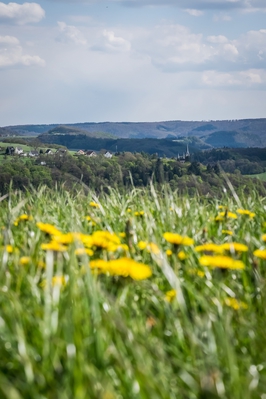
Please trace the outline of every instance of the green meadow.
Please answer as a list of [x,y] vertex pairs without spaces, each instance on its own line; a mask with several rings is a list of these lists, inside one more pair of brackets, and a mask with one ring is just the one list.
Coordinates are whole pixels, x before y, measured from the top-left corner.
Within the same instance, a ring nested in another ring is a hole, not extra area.
[[122,194],[117,189],[96,196],[95,192],[71,194],[59,188],[53,191],[45,188],[23,192],[17,191],[1,197],[0,218],[1,239],[0,246],[0,397],[4,399],[215,399],[266,399],[266,341],[265,326],[266,304],[266,236],[265,199],[255,195],[238,197],[235,192],[219,200],[197,196],[181,196],[166,185],[159,192],[152,186],[144,189],[132,189]]

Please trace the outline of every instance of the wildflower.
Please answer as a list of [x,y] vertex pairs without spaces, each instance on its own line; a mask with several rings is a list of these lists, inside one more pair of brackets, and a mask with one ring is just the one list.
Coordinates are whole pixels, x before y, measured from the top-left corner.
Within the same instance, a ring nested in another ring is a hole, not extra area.
[[255,250],[253,253],[255,256],[260,258],[266,260],[266,249],[261,250],[259,249]]
[[234,298],[229,297],[225,299],[224,302],[227,306],[233,308],[235,310],[239,310],[240,308],[245,309],[249,308],[247,307],[249,306],[245,303]]
[[36,224],[39,229],[43,232],[50,235],[58,235],[62,234],[60,230],[59,230],[54,226],[53,225],[40,222],[39,222]]
[[148,243],[144,241],[139,241],[138,244],[137,244],[140,250],[143,250],[147,248]]
[[124,257],[116,260],[107,261],[101,260],[95,260],[90,263],[90,269],[98,269],[98,273],[106,273],[112,275],[127,277],[128,276],[135,280],[142,280],[147,278],[151,276],[152,274],[150,267],[142,263],[139,263],[129,258]]
[[27,256],[24,256],[20,258],[19,263],[22,265],[26,265],[30,263],[31,259],[31,258]]
[[124,232],[120,232],[119,235],[121,238],[125,238],[126,237],[126,233]]
[[75,255],[79,256],[86,255],[91,256],[95,253],[90,249],[86,248],[77,248],[75,251]]
[[121,247],[121,242],[119,238],[116,234],[108,232],[109,231],[96,231],[90,236],[91,242],[91,246],[93,246],[107,250],[113,252],[120,247]]
[[73,234],[71,233],[64,234],[60,233],[59,235],[53,235],[52,237],[53,241],[55,241],[60,244],[64,244],[66,245],[71,244],[74,240]]
[[176,294],[177,294],[176,290],[172,289],[172,290],[167,291],[165,295],[165,300],[170,303],[176,298]]
[[14,225],[17,226],[18,226],[19,222],[24,221],[29,221],[33,220],[33,217],[31,215],[23,214],[21,215],[15,220]]
[[[54,276],[52,279],[51,283],[52,287],[59,286],[66,286],[67,281],[65,277],[66,276]],[[43,288],[45,288],[47,284],[47,280],[46,279],[42,281],[40,285]]]
[[87,221],[91,221],[92,220],[90,216],[85,216],[85,218]]
[[266,242],[266,234],[263,234],[262,237],[261,237],[264,242]]
[[55,241],[51,241],[50,243],[44,244],[41,245],[41,249],[45,250],[49,251],[47,250],[58,252],[63,252],[67,250],[67,247]]
[[41,260],[40,260],[37,265],[39,268],[45,268],[46,266],[45,262]]
[[143,211],[138,211],[133,214],[136,216],[143,216],[145,212],[142,210]]
[[89,205],[92,207],[97,208],[99,208],[101,206],[95,202],[91,201]]
[[13,247],[13,246],[9,244],[10,245],[6,245],[4,249],[5,249],[5,251],[9,253],[13,253],[14,248]]
[[225,212],[220,212],[216,218],[214,219],[217,221],[222,221],[226,219],[226,218],[237,219],[237,215],[236,214],[229,211],[223,211]]
[[215,267],[219,268],[232,269],[243,269],[246,267],[245,266],[243,262],[239,260],[235,260],[230,257],[226,256],[219,255],[215,256],[210,256],[204,255],[206,256],[202,256],[199,260],[200,265],[205,266],[211,267],[215,268]]
[[180,251],[177,256],[178,256],[179,260],[184,260],[188,257],[187,256],[184,251]]
[[160,253],[160,250],[158,246],[156,246],[158,245],[152,242],[151,241],[148,245],[147,249],[148,251],[149,252],[154,254],[157,255]]
[[128,213],[131,213],[132,210],[129,208],[127,210]]
[[163,236],[165,239],[167,241],[172,244],[177,245],[182,245],[189,246],[193,245],[194,241],[194,240],[186,236],[181,236],[181,235],[169,232],[165,232]]
[[240,243],[234,242],[228,243],[230,242],[221,245],[221,247],[225,250],[232,252],[246,252],[248,251],[248,247],[245,245]]
[[211,252],[220,253],[220,254],[224,252],[223,248],[219,245],[214,243],[206,243],[195,247],[195,250],[198,252]]
[[166,251],[166,255],[169,256],[171,256],[173,254],[172,250],[168,249]]
[[248,210],[244,209],[237,209],[237,213],[242,215],[246,215],[250,217],[250,218],[254,218],[255,217],[255,213],[252,212]]
[[230,230],[222,230],[222,234],[231,235],[232,237],[233,233],[231,230]]
[[190,275],[196,275],[202,278],[206,275],[205,274],[202,270],[198,269],[194,269],[196,268],[192,269],[189,269],[188,271]]

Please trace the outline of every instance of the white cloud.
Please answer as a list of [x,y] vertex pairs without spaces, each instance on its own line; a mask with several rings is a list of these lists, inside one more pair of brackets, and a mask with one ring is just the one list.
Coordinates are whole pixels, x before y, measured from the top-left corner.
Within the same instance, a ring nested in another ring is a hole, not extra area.
[[79,29],[74,26],[68,25],[64,22],[59,21],[58,24],[59,29],[61,33],[61,35],[59,39],[66,42],[73,42],[76,44],[82,45],[86,45],[87,41],[82,33]]
[[116,50],[129,51],[131,47],[131,46],[130,42],[121,37],[115,36],[115,33],[112,31],[104,30],[103,33],[103,35],[106,39],[106,46],[111,50]]
[[24,53],[19,41],[16,37],[10,36],[0,36],[0,68],[4,68],[8,67],[21,65],[28,66],[32,65],[43,66],[45,65],[45,61],[38,56],[25,54]]
[[185,9],[185,11],[191,15],[196,17],[204,15],[203,14],[203,12],[199,10],[195,9]]
[[246,87],[244,88],[252,87],[256,87],[259,85],[266,85],[266,71],[259,69],[249,69],[251,70],[237,72],[223,73],[215,71],[207,71],[203,73],[201,78],[202,84],[211,87],[223,87],[221,88],[230,87]]
[[216,35],[218,36],[209,36],[207,37],[207,41],[211,43],[227,43],[228,41],[228,40],[225,36],[221,35]]
[[39,4],[35,3],[28,3],[20,4],[11,2],[7,4],[0,2],[0,21],[6,22],[10,22],[22,25],[29,23],[34,23],[38,22],[45,17],[45,12]]

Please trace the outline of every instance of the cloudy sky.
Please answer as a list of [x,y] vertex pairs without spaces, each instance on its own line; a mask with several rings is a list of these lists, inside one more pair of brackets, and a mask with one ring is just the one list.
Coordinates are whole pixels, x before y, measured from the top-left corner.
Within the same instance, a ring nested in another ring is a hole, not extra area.
[[0,126],[19,124],[92,122],[109,121],[143,121],[232,119],[266,117],[266,0],[40,0],[35,2],[16,2],[0,1]]

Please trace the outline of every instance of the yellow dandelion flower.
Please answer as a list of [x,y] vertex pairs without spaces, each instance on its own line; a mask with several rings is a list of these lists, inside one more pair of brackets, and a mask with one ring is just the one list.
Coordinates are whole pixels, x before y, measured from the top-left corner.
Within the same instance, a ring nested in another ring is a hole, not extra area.
[[103,271],[107,270],[108,261],[107,261],[100,259],[96,259],[98,260],[94,260],[89,263],[89,265],[92,270],[95,269],[100,269],[98,270]]
[[195,247],[195,250],[198,252],[209,252],[222,253],[224,252],[223,248],[219,245],[214,243],[206,243]]
[[158,255],[160,252],[160,250],[158,246],[156,246],[158,245],[152,242],[150,242],[147,247],[148,252],[152,253],[153,254]]
[[250,218],[254,218],[255,217],[255,213],[252,212],[248,210],[244,209],[237,209],[237,213],[242,215],[246,215],[250,217]]
[[226,218],[237,219],[237,215],[236,214],[229,211],[223,211],[225,212],[220,212],[216,218],[214,219],[217,221],[222,221],[226,219]]
[[25,221],[29,221],[33,220],[33,217],[31,215],[23,214],[21,215],[15,220],[14,225],[16,226],[20,223],[18,222]]
[[266,260],[266,249],[261,250],[259,249],[255,250],[253,253],[255,256],[260,258]]
[[169,256],[171,256],[173,254],[172,250],[168,249],[166,251],[166,255]]
[[[62,287],[66,286],[67,281],[65,277],[66,276],[54,276],[52,279],[51,283],[52,287],[58,286]],[[40,284],[41,287],[44,288],[45,288],[47,284],[47,280],[45,278]]]
[[205,274],[203,271],[199,270],[197,270],[197,275],[202,278],[206,275]]
[[243,309],[247,309],[248,307],[249,306],[245,303],[234,298],[228,297],[229,298],[225,298],[224,303],[229,307],[233,308],[234,310],[238,310],[242,308]]
[[234,252],[246,252],[248,251],[248,247],[245,245],[240,243],[234,242],[228,243],[230,242],[221,245],[221,246],[224,250]]
[[194,241],[194,240],[186,236],[181,236],[181,235],[169,232],[165,232],[163,236],[165,240],[172,244],[176,245],[180,245],[189,246],[193,245]]
[[131,208],[128,208],[127,211],[129,213],[133,212],[132,211]]
[[45,262],[41,260],[37,263],[37,266],[40,268],[45,268],[46,266]]
[[95,231],[91,236],[91,245],[100,248],[108,250],[112,252],[116,250],[120,245],[121,247],[121,242],[119,238],[116,234],[108,232],[109,231]]
[[5,249],[5,251],[9,253],[13,253],[14,248],[13,247],[12,245],[6,245],[4,249]]
[[145,212],[142,210],[143,211],[138,211],[133,214],[136,216],[143,216]]
[[244,269],[245,267],[244,263],[243,262],[239,260],[235,260],[230,257],[226,256],[219,255],[215,256],[210,256],[204,255],[206,256],[202,256],[199,260],[200,265],[205,266],[216,268],[235,269]]
[[94,252],[90,249],[86,248],[77,248],[75,251],[75,255],[78,256],[86,255],[91,256],[93,256]]
[[64,244],[67,245],[73,243],[74,239],[74,238],[72,234],[73,233],[69,233],[65,234],[61,233],[61,234],[52,236],[52,240],[60,244]]
[[147,248],[148,244],[147,242],[143,241],[139,241],[137,245],[141,251],[142,250],[143,250]]
[[227,207],[223,205],[219,205],[218,208],[219,209],[225,209]]
[[67,247],[55,241],[51,241],[50,243],[44,244],[41,245],[41,249],[48,251],[63,252],[67,250]]
[[266,234],[263,234],[262,237],[261,237],[264,242],[266,242]]
[[126,237],[126,233],[124,232],[120,232],[119,235],[119,237],[124,238]]
[[39,229],[43,232],[50,235],[58,235],[62,234],[60,230],[59,230],[54,226],[50,224],[39,222],[36,224]]
[[165,298],[164,298],[167,302],[171,303],[176,297],[177,292],[175,292],[177,291],[173,289],[168,291],[167,291],[165,295]]
[[66,284],[66,278],[63,276],[54,276],[52,279],[52,284],[53,288],[55,286],[65,286]]
[[24,256],[20,258],[19,263],[22,265],[26,265],[30,263],[31,259],[31,258],[27,256]]
[[101,206],[95,202],[91,201],[89,205],[92,207],[97,208],[99,208]]
[[222,230],[222,234],[224,234],[232,236],[233,234],[234,233],[230,230]]
[[87,221],[91,221],[93,219],[89,216],[85,216],[85,218]]
[[124,257],[116,260],[106,261],[98,259],[90,262],[90,268],[94,270],[96,269],[99,273],[105,273],[107,274],[128,277],[128,276],[135,280],[142,280],[147,278],[151,276],[152,274],[150,267],[144,264],[135,261],[129,258]]
[[188,257],[185,253],[184,251],[180,251],[177,256],[179,256],[177,257],[181,260],[184,260]]

